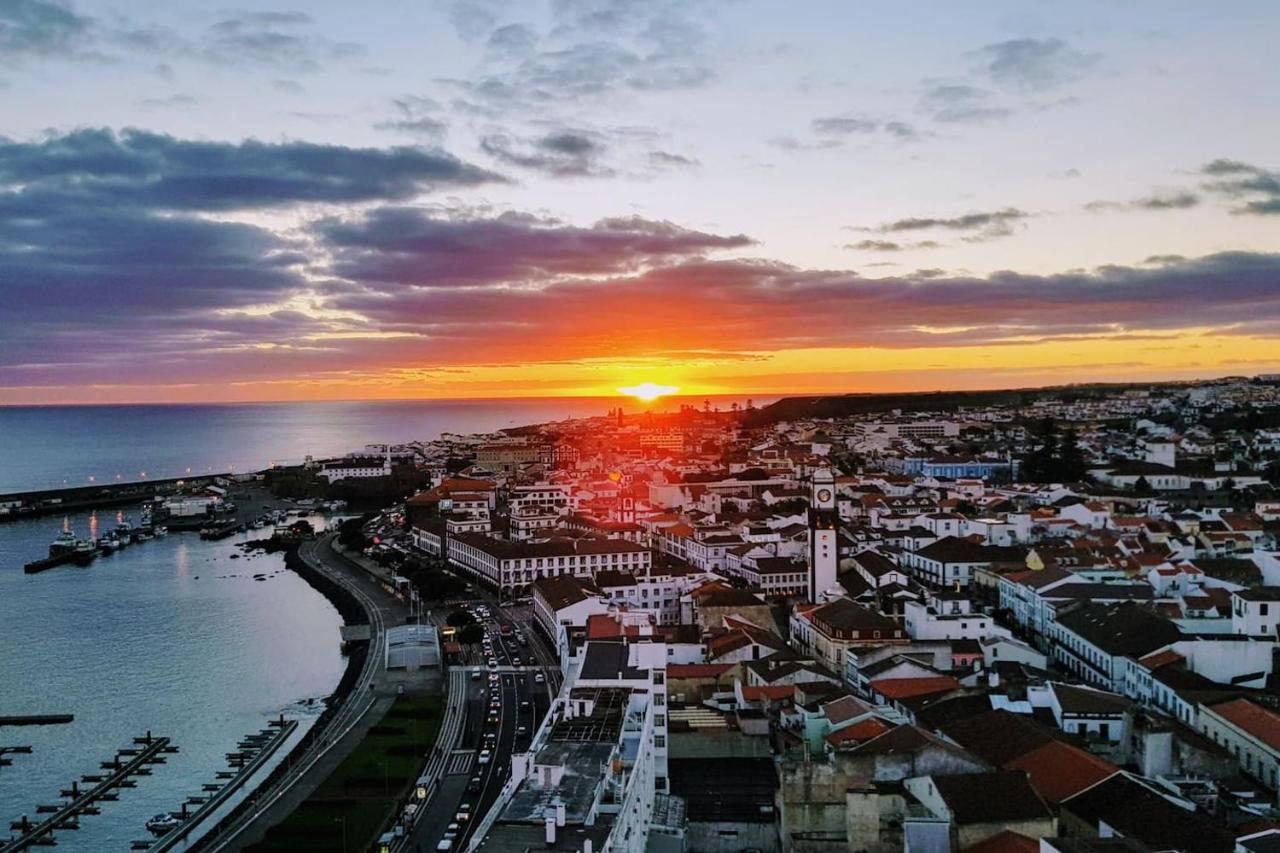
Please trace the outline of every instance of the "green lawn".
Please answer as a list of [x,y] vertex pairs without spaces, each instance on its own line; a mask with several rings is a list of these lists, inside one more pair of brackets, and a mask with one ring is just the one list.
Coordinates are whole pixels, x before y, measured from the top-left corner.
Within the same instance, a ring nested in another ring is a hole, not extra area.
[[403,697],[398,698],[386,715],[315,793],[282,823],[272,828],[263,841],[248,850],[252,853],[342,853],[345,829],[345,850],[352,853],[369,849],[388,817],[392,803],[418,776],[426,755],[434,746],[440,721],[442,702],[440,697]]

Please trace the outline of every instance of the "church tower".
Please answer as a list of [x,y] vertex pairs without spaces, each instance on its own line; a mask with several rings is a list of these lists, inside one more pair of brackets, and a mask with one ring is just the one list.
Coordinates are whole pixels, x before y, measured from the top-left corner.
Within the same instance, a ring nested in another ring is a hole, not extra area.
[[818,602],[822,593],[837,586],[838,552],[838,516],[836,504],[834,476],[830,468],[823,467],[814,471],[811,481],[811,487],[808,531],[809,547],[808,601]]

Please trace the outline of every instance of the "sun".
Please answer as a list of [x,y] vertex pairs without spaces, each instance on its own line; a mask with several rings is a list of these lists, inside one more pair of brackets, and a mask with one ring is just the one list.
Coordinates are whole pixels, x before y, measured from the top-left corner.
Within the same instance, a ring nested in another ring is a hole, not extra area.
[[631,396],[646,402],[651,402],[661,397],[677,393],[680,389],[675,386],[657,384],[647,381],[633,386],[623,387],[616,389],[622,394]]

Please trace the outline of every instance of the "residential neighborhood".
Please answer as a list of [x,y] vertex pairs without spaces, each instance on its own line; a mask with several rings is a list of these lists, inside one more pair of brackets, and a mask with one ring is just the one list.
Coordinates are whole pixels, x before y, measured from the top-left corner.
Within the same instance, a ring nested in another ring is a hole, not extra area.
[[[1221,851],[1274,849],[1280,842],[1280,685],[1275,664],[1280,613],[1280,501],[1276,496],[1280,386],[1244,378],[1194,384],[1055,392],[1029,403],[780,419],[755,406],[599,416],[424,443],[364,448],[359,457],[412,466],[431,483],[375,520],[383,534],[369,555],[405,567],[432,565],[531,613],[533,629],[559,656],[560,691],[527,748],[512,755],[509,781],[467,844],[470,851],[525,849],[820,853],[840,851],[1024,851],[1149,850]],[[322,470],[374,470],[321,461]]]

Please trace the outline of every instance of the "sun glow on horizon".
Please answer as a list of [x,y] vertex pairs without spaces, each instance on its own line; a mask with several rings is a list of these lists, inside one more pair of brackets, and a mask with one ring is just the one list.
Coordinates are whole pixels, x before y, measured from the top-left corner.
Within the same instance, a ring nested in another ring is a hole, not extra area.
[[637,398],[645,402],[651,402],[661,397],[677,393],[680,389],[676,386],[658,384],[647,381],[636,385],[618,388],[619,393]]

